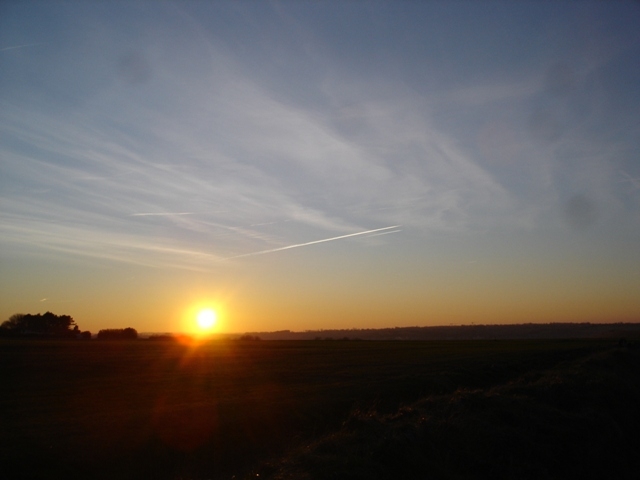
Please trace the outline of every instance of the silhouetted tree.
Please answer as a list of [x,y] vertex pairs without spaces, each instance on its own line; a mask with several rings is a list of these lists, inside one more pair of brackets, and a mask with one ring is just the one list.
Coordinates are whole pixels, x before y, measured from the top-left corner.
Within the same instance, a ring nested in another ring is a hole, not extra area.
[[138,333],[134,328],[128,327],[123,330],[123,335],[125,339],[137,339],[138,335]]
[[138,332],[133,328],[129,327],[122,329],[103,329],[98,332],[97,338],[101,340],[135,340],[138,336]]
[[5,334],[17,333],[20,329],[20,326],[22,322],[22,319],[26,314],[16,313],[7,320],[0,325],[0,331]]
[[48,311],[43,314],[14,314],[6,321],[0,325],[0,330],[13,335],[35,335],[57,337],[74,337],[80,330],[70,315],[56,315]]

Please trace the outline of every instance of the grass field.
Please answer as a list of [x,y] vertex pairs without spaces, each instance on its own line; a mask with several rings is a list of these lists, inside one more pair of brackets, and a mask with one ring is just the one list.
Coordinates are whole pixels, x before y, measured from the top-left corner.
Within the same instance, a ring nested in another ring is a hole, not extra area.
[[[167,342],[74,342],[11,340],[0,341],[0,463],[5,478],[132,478],[185,479],[265,477],[282,478],[393,478],[393,472],[404,469],[404,478],[504,478],[546,459],[544,447],[535,458],[522,457],[530,465],[515,465],[520,457],[511,455],[511,467],[498,469],[500,449],[485,452],[489,466],[483,464],[481,448],[472,445],[474,438],[490,443],[485,437],[493,427],[508,453],[514,434],[533,456],[538,445],[560,435],[553,427],[559,422],[571,432],[582,425],[578,439],[589,435],[590,419],[624,445],[630,445],[625,424],[640,428],[636,411],[640,365],[637,350],[604,340],[394,342],[345,341],[219,341],[193,347]],[[541,465],[530,478],[562,478],[553,473],[566,470]],[[580,412],[588,421],[561,416],[562,409]],[[533,427],[548,420],[552,431],[548,437]],[[619,472],[621,476],[639,464],[626,462]],[[593,393],[606,386],[612,392],[600,397]],[[607,450],[602,459],[610,463],[612,453]],[[589,359],[610,355],[599,363]],[[582,406],[580,398],[594,401]]]

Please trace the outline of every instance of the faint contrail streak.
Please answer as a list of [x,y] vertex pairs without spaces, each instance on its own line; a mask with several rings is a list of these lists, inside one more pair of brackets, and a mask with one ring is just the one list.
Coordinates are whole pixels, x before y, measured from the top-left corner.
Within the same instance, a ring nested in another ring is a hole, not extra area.
[[189,212],[161,212],[159,213],[136,213],[129,215],[132,216],[171,216],[188,215],[192,215],[195,213]]
[[398,230],[383,231],[385,232],[376,233],[369,236],[372,237],[384,235],[401,232],[402,231],[401,229],[397,229]]
[[9,50],[23,48],[36,46],[43,45],[43,43],[36,43],[34,44],[27,44],[12,46],[0,48],[0,51],[4,51]]
[[387,227],[370,230],[334,237],[297,244],[266,250],[244,254],[231,257],[227,257],[230,259],[246,257],[270,253],[306,246],[352,237],[390,230],[400,227],[400,225],[396,225]]

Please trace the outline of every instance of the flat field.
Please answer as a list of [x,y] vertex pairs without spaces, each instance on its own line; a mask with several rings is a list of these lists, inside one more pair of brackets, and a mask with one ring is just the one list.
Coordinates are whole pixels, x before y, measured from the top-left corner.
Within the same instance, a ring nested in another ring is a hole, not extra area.
[[[519,395],[527,395],[525,387],[550,376],[549,372],[573,371],[589,359],[604,352],[624,350],[625,376],[619,380],[637,395],[638,350],[618,347],[610,340],[532,340],[410,342],[406,341],[216,341],[195,346],[141,340],[129,342],[68,342],[0,339],[0,463],[4,478],[136,478],[185,479],[266,477],[281,478],[364,478],[372,474],[364,467],[337,476],[314,465],[323,455],[314,455],[307,466],[300,448],[327,445],[327,439],[352,436],[354,425],[364,425],[362,419],[375,417],[381,425],[408,408],[418,413],[428,399],[453,399],[465,392],[496,392],[508,385],[523,385]],[[324,466],[359,456],[337,442],[331,445],[332,457],[321,461]],[[429,478],[468,478],[446,472],[446,462],[433,460],[442,470]],[[422,462],[405,476],[420,478]],[[372,477],[384,478],[386,470],[377,468]],[[433,404],[434,413],[442,402]]]

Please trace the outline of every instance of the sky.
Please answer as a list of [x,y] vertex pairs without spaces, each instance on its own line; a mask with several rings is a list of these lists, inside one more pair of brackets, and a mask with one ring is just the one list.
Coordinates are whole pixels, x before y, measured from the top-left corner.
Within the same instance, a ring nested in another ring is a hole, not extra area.
[[217,332],[239,332],[541,322],[640,322],[640,2],[242,1],[210,1],[61,2],[5,1],[0,4],[0,321],[16,313],[71,314],[82,330],[132,327],[141,332],[191,332],[195,314],[205,306],[218,312]]

